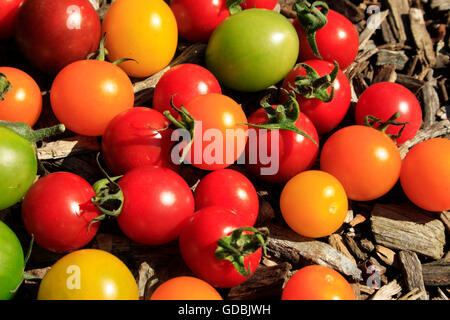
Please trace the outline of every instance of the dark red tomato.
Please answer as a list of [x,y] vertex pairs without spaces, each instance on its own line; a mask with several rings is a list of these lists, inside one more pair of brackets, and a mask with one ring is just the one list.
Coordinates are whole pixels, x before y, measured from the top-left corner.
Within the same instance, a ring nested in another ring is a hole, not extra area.
[[[247,226],[241,218],[233,212],[228,209],[214,206],[215,207],[208,207],[196,212],[185,224],[180,234],[179,241],[180,251],[183,259],[189,268],[200,278],[208,282],[215,287],[226,288],[230,288],[240,284],[250,278],[239,274],[233,265],[229,260],[218,260],[215,255],[215,252],[218,247],[218,240],[229,235],[236,229]],[[250,274],[253,274],[259,264],[261,258],[262,252],[261,248],[256,251],[248,255],[244,259],[244,264],[247,269],[250,265]]]
[[22,7],[18,15],[15,31],[15,37],[22,52],[29,61],[44,72],[55,73],[70,63],[83,59],[90,53],[97,50],[101,36],[101,27],[100,20],[96,12],[88,0],[27,0]]
[[177,118],[178,114],[171,106],[171,98],[173,97],[174,105],[178,108],[183,105],[185,105],[197,96],[212,93],[217,93],[221,95],[222,91],[219,83],[213,74],[207,69],[195,64],[181,64],[172,68],[164,74],[155,87],[153,99],[153,107],[162,113],[167,110],[170,110],[173,116]]
[[14,25],[16,20],[17,14],[24,1],[25,0],[0,0],[0,39],[5,39],[10,37],[13,35]]
[[170,151],[174,143],[171,140],[171,135],[173,130],[168,128],[170,122],[159,112],[150,108],[140,107],[135,107],[117,115],[108,125],[102,139],[102,154],[107,166],[114,175],[121,175],[137,167],[149,165],[171,168],[178,171],[178,167],[170,160]]
[[279,2],[276,0],[247,0],[240,4],[240,5],[243,9],[260,8],[264,9],[273,10],[277,4]]
[[99,227],[99,222],[92,224],[87,233],[89,223],[101,213],[90,201],[95,194],[93,189],[88,182],[79,176],[68,172],[57,172],[47,175],[40,179],[30,188],[25,197],[22,206],[22,219],[29,234],[33,235],[37,244],[47,250],[60,253],[63,253],[79,249],[89,243],[95,235]]
[[[333,100],[329,102],[324,102],[314,98],[306,98],[298,94],[296,96],[298,102],[300,106],[300,110],[308,116],[314,124],[319,134],[324,134],[329,132],[338,126],[345,116],[349,108],[351,100],[351,90],[349,82],[343,71],[339,70],[337,77],[333,83],[335,92]],[[330,74],[334,67],[331,62],[320,60],[312,60],[303,62],[311,67],[321,76]],[[295,78],[298,76],[306,76],[306,70],[300,65],[299,65],[291,71],[285,79],[281,87],[287,90],[291,90],[290,86],[295,86]],[[282,101],[287,100],[287,94],[282,94]],[[331,87],[328,87],[328,93],[331,94]]]
[[[359,41],[358,33],[352,23],[344,16],[333,10],[329,10],[327,17],[328,23],[316,32],[316,43],[322,59],[332,62],[337,61],[342,70],[346,69],[355,59],[358,53]],[[309,43],[304,29],[299,23],[297,19],[295,19],[293,24],[298,34],[300,42],[299,60],[304,61],[318,59],[314,54]]]
[[170,6],[176,18],[179,31],[179,35],[183,38],[192,42],[208,42],[210,36],[216,27],[226,18],[230,15],[226,4],[226,0],[170,0]]
[[[272,137],[272,131],[263,129],[249,127],[249,141],[246,146],[246,165],[250,172],[264,180],[274,183],[283,183],[299,173],[311,168],[318,155],[319,150],[319,146],[306,137],[291,131],[283,130],[278,130],[278,139],[271,143]],[[317,131],[311,120],[304,114],[300,112],[299,117],[295,123],[295,126],[306,133],[319,143],[319,139]],[[249,123],[254,124],[263,124],[267,122],[268,118],[265,111],[262,107],[249,117]],[[255,130],[256,139],[251,139],[253,130]],[[272,160],[268,163],[264,157],[267,155]],[[277,146],[278,152],[271,148]],[[271,167],[277,169],[272,173]]]
[[126,173],[119,182],[121,188],[124,196],[123,208],[117,219],[120,228],[124,233],[128,237],[134,241],[144,244],[151,245],[158,245],[170,242],[178,237],[183,224],[194,212],[194,198],[188,184],[176,173],[170,169],[158,167],[138,167]]
[[237,171],[230,169],[220,169],[210,173],[203,178],[197,186],[194,193],[196,208],[198,210],[211,206],[220,206],[231,210],[241,217],[246,225],[253,226],[258,216],[259,206],[258,196],[253,185],[247,177]]
[[[356,123],[362,125],[366,116],[371,115],[384,121],[388,120],[395,112],[400,112],[401,116],[395,120],[401,122],[408,122],[405,127],[400,137],[396,139],[397,145],[401,145],[406,141],[414,137],[417,133],[422,123],[422,112],[420,104],[414,94],[402,85],[390,82],[382,82],[372,85],[363,92],[356,105],[355,114]],[[403,126],[396,126],[390,125],[384,133],[391,135],[397,135]],[[377,128],[378,124],[373,127]]]

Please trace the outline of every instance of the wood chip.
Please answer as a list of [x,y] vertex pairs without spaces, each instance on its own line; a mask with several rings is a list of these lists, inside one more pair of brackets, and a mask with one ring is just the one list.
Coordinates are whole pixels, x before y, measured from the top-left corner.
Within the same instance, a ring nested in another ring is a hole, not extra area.
[[[399,300],[418,300],[418,299],[423,297],[426,296],[426,291],[424,290],[420,290],[417,288],[415,288],[403,296],[398,299]],[[422,298],[421,300],[423,300]]]
[[369,253],[370,253],[375,250],[375,247],[371,240],[365,239],[361,239],[360,241],[360,245],[362,249]]
[[306,265],[317,264],[329,267],[336,270],[344,275],[348,276],[356,280],[361,280],[361,270],[359,270],[354,262],[345,255],[327,244],[322,242],[302,237],[289,230],[273,225],[270,228],[270,234],[267,246],[269,253],[275,257],[289,262],[293,265]]
[[140,264],[138,271],[137,281],[140,299],[148,299],[150,298],[145,296],[146,290],[148,293],[148,289],[147,282],[152,281],[152,279],[155,275],[154,269],[145,261]]
[[37,149],[37,156],[39,160],[43,160],[60,159],[65,158],[69,156],[77,155],[94,152],[98,152],[100,150],[100,146],[96,137],[78,136],[73,137],[50,142],[43,142],[42,146]]
[[410,25],[411,31],[416,45],[419,49],[424,51],[426,57],[428,62],[431,67],[435,65],[436,61],[436,56],[434,50],[433,43],[429,34],[426,28],[425,21],[423,15],[423,11],[417,8],[411,8],[409,13]]
[[328,243],[335,249],[341,252],[345,255],[356,264],[356,261],[352,255],[347,248],[343,240],[342,236],[341,236],[338,234],[331,234],[328,238]]
[[379,245],[376,245],[375,247],[376,253],[380,260],[381,260],[386,264],[390,266],[392,266],[395,264],[396,260],[396,253],[392,250],[383,246]]
[[384,49],[380,49],[377,55],[377,59],[376,64],[380,66],[388,64],[394,64],[396,68],[396,70],[402,70],[409,59],[407,55],[406,55],[404,51],[396,51]]
[[444,253],[443,249],[445,242],[445,228],[442,222],[438,219],[434,218],[423,211],[409,206],[388,205],[382,204],[376,204],[373,209],[371,219],[372,229],[376,242],[389,248],[412,251],[437,259],[441,258]]
[[437,85],[436,81],[433,77],[433,71],[434,70],[430,69],[427,76],[428,80],[425,84],[422,89],[424,114],[423,127],[424,129],[431,127],[436,121],[436,116],[438,111],[440,107],[440,103],[438,94],[435,88]]
[[400,293],[401,293],[402,289],[400,285],[398,284],[397,280],[394,280],[380,288],[371,298],[370,296],[370,300],[392,300],[394,296],[395,296]]
[[396,68],[396,64],[392,64],[388,63],[390,64],[383,65],[374,78],[372,82],[372,84],[374,84],[380,82],[395,82],[397,78]]
[[367,25],[363,32],[359,35],[360,44],[359,46],[359,50],[363,50],[369,40],[376,31],[380,26],[389,14],[389,10],[385,10],[374,14]]
[[405,42],[407,38],[402,18],[402,15],[408,14],[409,9],[409,5],[408,0],[387,0],[388,5],[391,13],[388,18],[389,18],[389,22],[393,30],[398,42]]
[[[406,285],[409,290],[417,289],[421,291],[425,291],[425,287],[422,272],[422,268],[420,260],[418,258],[416,253],[409,251],[400,251],[398,257],[399,255],[399,260],[402,271]],[[428,296],[427,294],[423,294],[417,299],[422,300],[429,300]]]
[[423,279],[426,286],[446,286],[450,285],[450,261],[442,259],[442,260],[435,261],[430,263],[424,264],[422,266]]
[[441,220],[444,224],[448,233],[450,234],[450,211],[445,211],[440,214],[440,218]]
[[352,227],[356,227],[355,226],[362,223],[366,221],[366,217],[363,215],[358,213],[349,223]]
[[344,234],[344,239],[349,249],[353,254],[356,257],[360,260],[363,261],[367,259],[367,254],[362,251],[361,250],[358,245],[354,238],[346,234],[345,236]]

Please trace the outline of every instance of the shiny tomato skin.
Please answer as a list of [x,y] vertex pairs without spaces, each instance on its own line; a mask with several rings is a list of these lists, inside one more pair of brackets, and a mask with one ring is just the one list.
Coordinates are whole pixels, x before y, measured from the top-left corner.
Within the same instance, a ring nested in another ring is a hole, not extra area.
[[18,12],[22,5],[25,0],[0,0],[0,39],[7,39],[13,35],[14,27]]
[[443,138],[434,138],[420,143],[412,148],[407,154],[403,161],[400,178],[401,185],[408,198],[415,204],[421,208],[429,211],[438,212],[450,209],[450,140]]
[[132,84],[127,75],[118,67],[106,61],[92,60],[83,60],[72,63],[59,72],[53,82],[50,93],[51,105],[54,113],[58,120],[62,123],[70,130],[82,135],[91,136],[102,136],[109,122],[118,114],[125,110],[132,108],[134,103],[134,92]]
[[[358,53],[359,41],[358,33],[352,23],[346,17],[335,11],[330,9],[327,16],[328,22],[325,26],[316,32],[316,41],[319,53],[324,60],[331,62],[337,61],[341,70],[345,70],[355,59]],[[304,61],[318,59],[313,53],[306,36],[304,29],[299,23],[297,19],[295,19],[293,25],[297,31],[300,43],[299,57],[299,61]]]
[[95,249],[85,249],[75,251],[64,256],[55,263],[41,281],[37,297],[38,300],[139,300],[139,293],[137,285],[133,275],[126,265],[117,257],[106,251]]
[[124,62],[119,65],[129,76],[134,77],[141,78],[150,76],[165,68],[170,62],[175,55],[178,39],[178,32],[176,20],[169,6],[162,0],[136,0],[132,1],[126,0],[116,0],[107,11],[102,24],[102,34],[107,33],[105,46],[108,51],[108,59],[112,62],[117,60],[126,58],[136,60]]
[[120,179],[119,183],[125,198],[122,211],[117,219],[120,228],[125,235],[134,241],[148,245],[159,245],[167,243],[177,238],[184,223],[194,212],[195,203],[192,193],[187,183],[175,172],[166,168],[148,167],[138,167],[128,172]]
[[192,42],[207,42],[215,28],[226,18],[230,16],[225,0],[170,0],[170,6],[176,18],[179,30],[180,37]]
[[142,107],[135,107],[127,110],[114,117],[108,125],[102,138],[102,156],[107,166],[111,171],[113,175],[121,175],[137,167],[151,165],[165,167],[175,170],[179,169],[170,159],[170,151],[174,143],[171,139],[172,130],[168,128],[170,122],[161,113],[153,109]]
[[[199,96],[190,101],[185,107],[192,117],[197,121],[194,139],[191,147],[185,159],[196,167],[205,170],[214,170],[226,168],[235,162],[244,151],[247,140],[247,125],[242,124],[248,122],[245,114],[240,105],[227,96],[219,94],[213,93]],[[205,134],[220,133],[220,137],[223,141],[222,148],[218,147],[218,152],[222,151],[222,157],[212,151],[215,144],[214,137],[211,142]],[[227,132],[235,133],[235,137],[227,139]],[[197,161],[196,157],[201,160]]]
[[[414,137],[420,128],[422,123],[422,110],[419,102],[412,92],[400,84],[389,82],[380,82],[370,86],[360,96],[355,109],[355,119],[357,124],[364,125],[364,120],[366,116],[371,115],[386,121],[397,112],[401,112],[401,116],[395,121],[402,122],[408,122],[403,131],[401,137],[396,139],[397,145],[401,145],[406,141]],[[398,134],[402,126],[391,126],[386,129],[386,134]],[[378,127],[378,124],[373,127]]]
[[283,289],[281,300],[356,300],[351,286],[343,276],[333,269],[319,265],[310,265],[299,270],[290,278]]
[[[349,82],[344,73],[340,70],[336,79],[333,83],[333,87],[335,88],[335,92],[333,100],[327,103],[319,100],[315,98],[309,99],[297,94],[296,97],[300,106],[300,110],[308,116],[314,124],[317,130],[320,135],[327,133],[337,127],[344,118],[350,106],[351,100],[351,90]],[[315,69],[319,76],[323,76],[329,74],[335,68],[333,64],[327,61],[319,60],[304,61],[304,63]],[[283,82],[282,87],[286,90],[291,91],[290,86],[295,86],[295,78],[298,76],[306,76],[306,71],[300,64],[289,73]],[[284,92],[282,95],[282,101],[286,101],[287,96]],[[331,88],[328,88],[328,93],[331,94]]]
[[171,279],[161,284],[153,293],[150,300],[223,300],[221,296],[214,287],[213,287],[207,282],[197,278],[189,276],[180,276]]
[[88,0],[27,0],[19,12],[15,29],[15,38],[21,51],[29,61],[41,70],[48,73],[56,73],[67,65],[75,61],[83,59],[89,54],[97,50],[101,36],[101,26],[99,17],[93,7]]
[[339,229],[346,218],[348,206],[348,200],[344,189],[341,183],[334,177],[326,172],[315,170],[308,170],[297,175],[288,181],[283,190],[280,199],[280,208],[284,219],[293,230],[302,236],[314,238],[324,237],[329,235]]
[[221,94],[222,92],[220,85],[217,80],[211,72],[199,65],[186,63],[188,64],[184,64],[178,65],[172,68],[163,75],[155,87],[152,105],[154,108],[162,113],[167,110],[170,110],[173,116],[177,117],[177,112],[171,107],[171,99],[173,96],[173,104],[178,107],[185,105],[198,96],[210,93],[214,93]]
[[94,191],[88,182],[79,176],[68,172],[56,172],[43,177],[36,182],[28,191],[24,199],[22,206],[22,219],[27,230],[30,235],[34,235],[35,242],[44,249],[54,252],[61,253],[67,252],[79,249],[89,243],[95,235],[99,227],[99,223],[92,224],[88,233],[87,230],[90,222],[95,218],[100,215],[100,211],[92,204],[90,200],[95,195]]
[[[187,265],[195,275],[211,284],[212,286],[220,288],[230,288],[240,284],[250,278],[241,276],[229,260],[217,260],[215,256],[215,252],[217,248],[217,241],[221,238],[229,235],[236,229],[243,227],[248,227],[240,217],[231,210],[216,206],[211,206],[198,211],[190,218],[186,222],[180,234],[179,241],[180,251],[183,259]],[[261,259],[262,249],[258,250],[244,258],[244,264],[247,269],[250,266],[250,274],[254,273]]]
[[253,226],[258,216],[259,206],[258,196],[254,187],[250,180],[242,174],[237,171],[230,169],[220,169],[212,172],[205,176],[196,187],[194,194],[197,211],[210,206],[220,206],[231,210],[241,217],[246,225]]
[[[314,125],[306,115],[301,112],[295,124],[296,127],[310,135],[317,143],[317,145],[307,138],[299,134],[285,130],[278,130],[279,137],[277,142],[278,152],[276,155],[278,159],[278,169],[275,174],[264,174],[261,169],[271,167],[271,163],[267,164],[263,163],[258,155],[262,154],[272,156],[272,151],[271,144],[272,132],[250,127],[249,132],[255,129],[256,139],[251,143],[258,143],[258,148],[252,149],[249,141],[246,147],[246,166],[254,175],[258,176],[263,180],[273,183],[281,183],[285,182],[297,174],[312,167],[318,155],[319,149],[319,137]],[[268,118],[264,109],[259,109],[249,117],[249,123],[254,124],[262,124],[267,122]],[[256,163],[251,163],[251,155],[255,152]],[[259,146],[260,141],[266,142],[266,148]],[[248,136],[252,136],[250,132]]]
[[389,192],[396,183],[400,175],[401,165],[401,159],[399,151],[395,143],[384,133],[375,129],[365,126],[353,125],[339,130],[332,135],[324,144],[320,158],[320,164],[321,170],[329,173],[337,178],[343,185],[349,199],[359,201],[370,201],[378,198]]
[[240,4],[240,6],[244,9],[259,8],[264,9],[273,10],[277,4],[279,2],[276,0],[247,0]]
[[40,89],[38,85],[30,75],[18,69],[9,67],[0,67],[0,73],[3,73],[11,84],[12,89],[4,95],[4,100],[0,102],[0,120],[16,121],[25,123],[32,127],[38,119],[42,110],[42,97]]

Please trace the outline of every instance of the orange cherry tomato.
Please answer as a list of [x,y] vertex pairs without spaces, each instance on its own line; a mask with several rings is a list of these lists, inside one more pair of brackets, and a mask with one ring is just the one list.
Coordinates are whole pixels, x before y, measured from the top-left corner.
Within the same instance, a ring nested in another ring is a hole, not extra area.
[[401,165],[401,159],[399,151],[394,141],[382,132],[366,126],[355,125],[341,129],[333,134],[325,143],[323,147],[320,159],[321,170],[328,172],[337,178],[343,185],[349,199],[359,201],[369,201],[380,197],[389,192],[396,183],[400,175]]
[[439,211],[450,210],[450,140],[442,138],[435,138],[423,142],[413,147],[408,153],[403,161],[400,180],[403,189],[408,198],[415,204],[423,209],[430,211]]
[[296,232],[303,236],[316,238],[329,235],[338,229],[343,223],[347,214],[348,206],[348,201],[343,187],[339,181],[331,175],[325,172],[313,170],[309,170],[301,173],[295,176],[287,183],[282,192],[280,200],[280,206],[283,217],[288,225]]
[[178,40],[178,31],[175,17],[169,6],[162,0],[116,0],[111,6],[106,14],[102,26],[102,34],[106,34],[106,47],[108,51],[108,58],[111,62],[120,59],[127,58],[137,60],[121,63],[120,66],[129,75],[135,77],[147,77],[161,70],[167,66],[175,54]]
[[[9,81],[10,85],[10,90],[3,94],[3,99],[0,98],[0,120],[15,121],[22,122],[32,126],[36,123],[41,113],[42,107],[42,97],[39,86],[37,84],[28,74],[18,69],[9,67],[0,67],[0,82]],[[2,95],[0,91],[0,96]]]
[[51,88],[51,105],[55,115],[67,128],[79,134],[89,136],[98,136],[102,135],[110,121],[118,114],[125,110],[132,108],[134,103],[134,93],[132,84],[128,76],[117,66],[108,62],[96,60],[83,60],[72,63],[59,72],[54,81]]
[[163,283],[155,290],[150,299],[151,300],[223,300],[221,296],[214,287],[205,281],[194,277],[186,276],[182,276],[173,278]]
[[288,281],[285,286],[282,293],[282,300],[356,300],[352,288],[345,278],[338,272],[330,268],[319,265],[311,265],[298,270]]

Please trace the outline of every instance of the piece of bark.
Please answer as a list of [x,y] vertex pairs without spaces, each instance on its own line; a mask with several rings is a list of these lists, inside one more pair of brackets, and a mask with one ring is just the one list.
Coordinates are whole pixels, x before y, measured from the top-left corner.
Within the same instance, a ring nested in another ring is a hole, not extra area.
[[409,15],[410,23],[410,27],[414,40],[416,44],[419,49],[424,51],[426,57],[428,62],[431,67],[435,65],[436,61],[436,56],[434,50],[433,43],[429,34],[426,28],[425,21],[423,15],[423,11],[417,8],[411,8]]
[[[425,287],[422,272],[422,268],[421,263],[416,253],[409,251],[405,251],[401,250],[398,255],[401,268],[407,288],[410,290],[417,288],[421,291],[425,291]],[[428,295],[424,294],[417,299],[421,300],[429,300]]]
[[446,294],[442,291],[442,289],[438,287],[437,290],[439,295],[442,300],[449,300],[449,299]]
[[417,79],[411,76],[402,74],[398,73],[400,74],[397,74],[396,83],[398,83],[404,86],[414,93],[415,94],[424,86],[425,82],[425,81]]
[[411,148],[420,143],[426,140],[437,137],[446,135],[450,133],[450,120],[443,120],[436,123],[430,127],[426,129],[420,129],[415,137],[403,143],[399,148],[400,153],[402,160]]
[[381,31],[384,42],[388,44],[391,44],[396,42],[396,39],[390,25],[389,20],[390,15],[389,14],[385,21],[382,22],[381,27]]
[[445,12],[450,10],[450,2],[447,0],[431,0],[431,2],[430,6],[432,9],[436,9],[436,10]]
[[390,24],[396,38],[397,38],[397,42],[405,42],[407,38],[402,18],[402,15],[409,13],[409,7],[408,0],[387,0],[388,5],[391,13],[388,18]]
[[390,64],[394,64],[396,68],[396,70],[402,70],[409,59],[407,55],[406,55],[404,51],[396,51],[384,49],[380,49],[378,53],[377,54],[377,58],[376,65],[382,66],[383,65]]
[[428,263],[422,265],[422,269],[423,279],[426,286],[446,286],[450,285],[450,261],[442,259],[440,260]]
[[375,76],[372,82],[372,84],[374,84],[380,82],[395,82],[397,78],[396,68],[395,64],[388,63],[390,64],[383,65],[376,75]]
[[155,272],[153,268],[146,262],[145,261],[140,264],[138,271],[137,280],[138,289],[140,298],[142,299],[146,299],[150,298],[145,296],[145,295],[147,287],[147,282],[151,281],[151,279],[155,276]]
[[387,265],[392,266],[395,264],[396,260],[396,253],[392,250],[383,246],[379,245],[376,245],[375,247],[376,253],[380,260],[381,260]]
[[379,289],[383,283],[387,283],[387,281],[383,281],[385,277],[385,275],[387,268],[381,265],[374,257],[371,257],[367,260],[363,262],[360,266],[363,272],[363,278],[367,286],[373,289]]
[[77,136],[49,142],[43,142],[42,146],[37,149],[37,156],[39,160],[46,160],[66,158],[66,157],[76,155],[100,151],[100,146],[96,137]]
[[440,107],[440,103],[438,94],[435,88],[437,84],[435,79],[433,79],[433,71],[431,68],[427,76],[428,80],[422,88],[423,104],[424,113],[423,128],[428,128],[432,126],[436,121],[436,115]]
[[356,23],[364,19],[365,16],[363,11],[357,6],[349,0],[325,0],[325,2],[329,5],[330,9],[332,9],[340,13],[349,19],[352,23]]
[[[44,277],[48,272],[51,268],[50,265],[49,267],[34,269],[28,270],[24,272],[28,275],[31,275],[40,279],[43,279]],[[36,280],[30,280],[33,282]]]
[[370,253],[374,251],[375,249],[375,247],[371,240],[366,239],[362,239],[360,242],[361,248],[367,252],[368,253]]
[[[424,300],[423,297],[427,297],[426,291],[425,290],[421,290],[417,288],[415,288],[403,296],[398,299],[399,300]],[[428,300],[427,298],[426,300]]]
[[394,296],[398,295],[402,290],[401,286],[398,284],[397,280],[394,280],[380,288],[371,298],[370,296],[370,300],[392,300]]
[[267,246],[268,252],[275,257],[291,263],[293,265],[300,265],[304,266],[314,264],[319,264],[336,270],[345,275],[357,280],[361,280],[361,270],[359,270],[354,262],[342,253],[325,243],[318,241],[302,237],[287,229],[272,225],[270,227],[270,234]]
[[426,212],[410,206],[387,205],[383,204],[376,204],[373,209],[371,219],[372,232],[377,243],[392,249],[409,250],[436,259],[442,258],[444,252],[443,250],[445,242],[445,228],[442,222],[438,219],[431,216]]
[[450,234],[450,211],[445,211],[440,214],[440,218],[441,220],[444,224],[448,233]]
[[349,249],[353,254],[355,256],[360,260],[363,261],[367,259],[367,254],[362,251],[361,250],[358,245],[354,238],[349,236],[346,234],[345,236],[344,234],[344,239]]
[[355,227],[357,225],[362,223],[366,221],[366,217],[363,215],[359,213],[349,222],[349,224],[350,226]]
[[359,35],[360,44],[359,45],[359,50],[363,50],[369,40],[376,31],[380,26],[389,14],[389,10],[385,10],[374,14],[375,15],[372,15],[370,20],[363,32]]
[[343,238],[338,234],[331,234],[328,238],[328,243],[335,249],[341,252],[356,264],[356,261],[352,255],[347,248],[344,242],[343,243]]
[[289,272],[292,267],[289,263],[285,262],[278,265],[269,267],[262,265],[258,266],[254,274],[248,280],[241,284],[232,288],[225,299],[232,300],[241,300],[274,299],[278,299],[281,295],[283,287],[288,278]]

